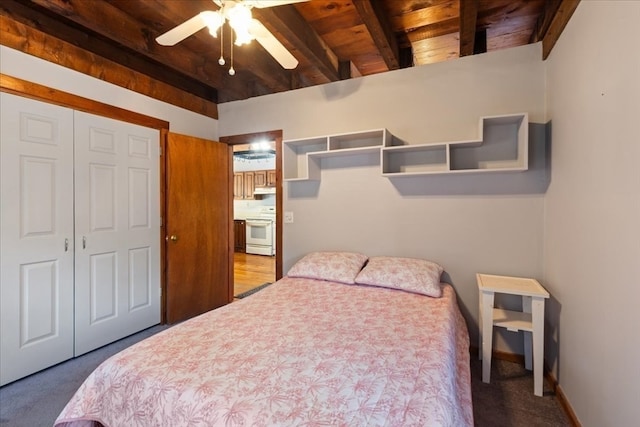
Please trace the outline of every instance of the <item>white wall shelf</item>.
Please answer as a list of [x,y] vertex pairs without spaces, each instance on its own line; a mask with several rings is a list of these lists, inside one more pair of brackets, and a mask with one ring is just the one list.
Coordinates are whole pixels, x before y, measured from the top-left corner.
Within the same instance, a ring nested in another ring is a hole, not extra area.
[[381,148],[391,145],[393,137],[386,129],[377,129],[309,138],[283,141],[283,177],[285,181],[320,180],[320,160],[325,157],[344,156],[379,152]]
[[295,181],[320,180],[321,159],[326,157],[341,156],[379,152],[381,157],[380,163],[382,176],[388,177],[415,176],[434,174],[471,173],[501,171],[523,171],[528,169],[528,115],[524,113],[481,117],[479,121],[479,134],[478,139],[471,140],[402,145],[393,145],[394,141],[393,135],[387,129],[379,129],[284,141],[283,146],[283,181]]
[[455,141],[449,142],[407,145],[382,148],[382,175],[387,177],[423,175],[428,174],[470,173],[500,171],[523,171],[528,169],[528,117],[526,113],[506,115],[482,117],[479,122],[479,136],[477,140]]

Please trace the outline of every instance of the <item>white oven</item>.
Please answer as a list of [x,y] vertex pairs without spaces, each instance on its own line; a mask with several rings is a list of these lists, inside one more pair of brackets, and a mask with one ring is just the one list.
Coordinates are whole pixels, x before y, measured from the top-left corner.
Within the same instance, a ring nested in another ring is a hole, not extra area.
[[271,256],[274,255],[274,221],[270,219],[258,218],[246,218],[246,253],[252,254],[267,255]]

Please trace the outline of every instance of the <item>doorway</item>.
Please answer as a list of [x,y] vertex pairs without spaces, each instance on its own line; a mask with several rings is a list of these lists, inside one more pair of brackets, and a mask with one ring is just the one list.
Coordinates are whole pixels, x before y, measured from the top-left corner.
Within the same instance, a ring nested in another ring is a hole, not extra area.
[[270,131],[266,132],[221,137],[220,140],[229,146],[231,161],[233,196],[229,206],[233,221],[231,227],[234,243],[233,297],[248,293],[266,283],[271,283],[282,277],[282,217],[281,151],[282,131]]

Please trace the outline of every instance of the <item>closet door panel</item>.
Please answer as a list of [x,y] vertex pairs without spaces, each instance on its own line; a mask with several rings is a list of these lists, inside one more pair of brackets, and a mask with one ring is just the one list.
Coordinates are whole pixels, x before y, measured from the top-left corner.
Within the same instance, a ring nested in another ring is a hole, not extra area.
[[76,230],[76,334],[75,353],[78,355],[156,324],[160,322],[160,232],[159,171],[159,131],[79,112],[75,112]]
[[0,93],[0,198],[0,385],[7,383],[67,359],[73,355],[73,112],[68,109],[5,93]]

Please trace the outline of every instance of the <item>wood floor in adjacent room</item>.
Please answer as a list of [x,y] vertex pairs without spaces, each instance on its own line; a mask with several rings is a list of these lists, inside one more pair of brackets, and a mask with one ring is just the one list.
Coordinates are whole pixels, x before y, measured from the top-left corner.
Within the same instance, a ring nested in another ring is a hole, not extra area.
[[266,283],[275,281],[275,256],[256,255],[236,252],[234,255],[234,296],[247,291]]

